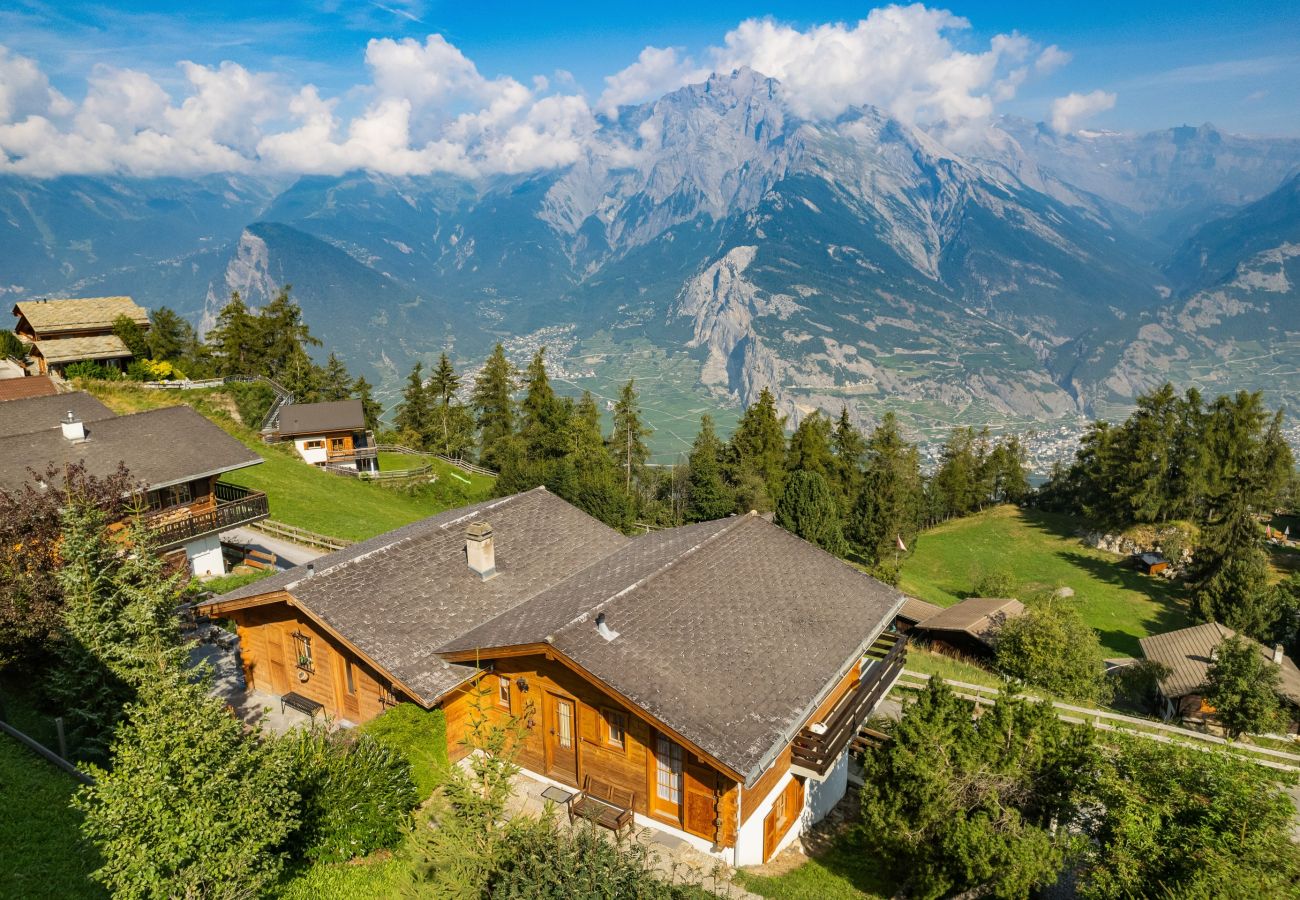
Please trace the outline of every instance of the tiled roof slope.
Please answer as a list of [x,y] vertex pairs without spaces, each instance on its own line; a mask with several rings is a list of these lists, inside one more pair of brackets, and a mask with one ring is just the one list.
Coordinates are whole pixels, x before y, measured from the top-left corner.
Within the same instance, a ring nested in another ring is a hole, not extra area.
[[303,434],[317,434],[335,431],[361,430],[365,428],[365,418],[362,402],[357,399],[316,403],[287,405],[281,409],[279,432],[283,437]]
[[[1145,657],[1159,662],[1169,667],[1171,674],[1160,682],[1161,692],[1167,697],[1176,699],[1205,689],[1214,649],[1223,641],[1236,634],[1233,630],[1214,622],[1140,638],[1139,643]],[[1300,707],[1300,670],[1290,658],[1284,655],[1280,668],[1281,681],[1279,693]],[[1248,638],[1266,660],[1272,661],[1274,651]]]
[[61,422],[70,411],[85,424],[114,417],[114,413],[97,399],[87,393],[78,391],[64,394],[28,398],[6,402],[0,412],[0,438],[16,435],[49,430],[59,430]]
[[128,296],[35,300],[16,303],[13,314],[26,318],[38,335],[100,327],[110,328],[118,316],[126,315],[142,326],[149,326],[148,313]]
[[120,358],[133,355],[125,343],[118,336],[109,334],[95,336],[47,339],[41,339],[32,345],[32,352],[44,358],[47,363],[60,363],[72,361]]
[[918,627],[926,630],[959,631],[965,632],[976,638],[985,639],[1005,620],[1021,615],[1025,607],[1017,600],[1010,598],[971,598],[964,600],[919,623]]
[[[283,589],[291,593],[298,604],[339,632],[429,704],[464,680],[474,670],[445,663],[434,652],[442,645],[622,547],[629,539],[545,490],[535,490],[435,516],[316,560],[312,577],[303,566],[254,583],[220,598],[221,602]],[[490,522],[494,533],[497,576],[482,582],[465,562],[465,527],[478,519]]]
[[898,614],[900,618],[916,623],[924,623],[930,618],[942,612],[943,608],[935,604],[913,597],[907,596]]
[[[120,463],[127,466],[132,478],[154,488],[174,484],[262,462],[260,457],[188,406],[175,406],[128,415],[87,420],[85,441],[73,442],[64,437],[56,415],[53,428],[0,438],[0,488],[17,489],[29,481],[28,467],[41,472],[50,463],[60,467],[84,461],[90,473],[102,477],[114,472]],[[76,394],[37,399],[57,402],[52,409],[66,409],[67,401]],[[38,401],[31,400],[4,404],[1,420],[12,406]]]
[[37,397],[51,396],[57,394],[57,389],[49,376],[27,376],[29,377],[0,378],[0,402],[7,402]]

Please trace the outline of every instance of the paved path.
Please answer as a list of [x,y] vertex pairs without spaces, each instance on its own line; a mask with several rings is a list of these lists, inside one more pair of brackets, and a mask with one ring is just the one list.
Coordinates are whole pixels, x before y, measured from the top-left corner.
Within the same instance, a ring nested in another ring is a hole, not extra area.
[[275,554],[277,558],[277,569],[287,569],[310,561],[325,555],[325,551],[304,546],[264,534],[256,530],[245,528],[236,528],[222,533],[220,537],[223,542],[239,545]]

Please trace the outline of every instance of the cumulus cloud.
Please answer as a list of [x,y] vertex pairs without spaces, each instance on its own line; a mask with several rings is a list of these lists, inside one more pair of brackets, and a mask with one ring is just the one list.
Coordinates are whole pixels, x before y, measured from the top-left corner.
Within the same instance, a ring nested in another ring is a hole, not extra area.
[[[37,63],[0,46],[0,171],[44,177],[68,173],[177,174],[238,171],[335,174],[356,168],[403,176],[443,171],[469,177],[563,167],[594,151],[611,156],[625,150],[602,137],[600,117],[614,118],[622,105],[643,102],[713,73],[748,67],[779,80],[792,113],[811,118],[831,118],[854,106],[871,104],[910,124],[923,125],[954,141],[985,126],[999,104],[1011,100],[1029,79],[1057,70],[1070,59],[1058,46],[1041,47],[1015,31],[971,46],[968,21],[949,12],[918,5],[876,8],[860,21],[798,28],[769,19],[747,19],[695,56],[675,47],[645,47],[629,66],[605,78],[603,91],[593,103],[563,70],[521,81],[509,76],[486,77],[461,50],[438,33],[423,39],[372,38],[364,49],[365,81],[330,97],[312,84],[288,84],[283,77],[227,62],[212,66],[180,61],[177,80],[160,81],[148,72],[103,66],[91,70],[81,100],[72,102],[53,88]],[[1065,128],[1114,103],[1114,96],[1097,93],[1060,98],[1052,107],[1053,126]]]
[[1061,134],[1073,132],[1084,120],[1115,107],[1117,97],[1113,94],[1098,89],[1086,94],[1072,93],[1054,100],[1050,109],[1050,122],[1052,129]]

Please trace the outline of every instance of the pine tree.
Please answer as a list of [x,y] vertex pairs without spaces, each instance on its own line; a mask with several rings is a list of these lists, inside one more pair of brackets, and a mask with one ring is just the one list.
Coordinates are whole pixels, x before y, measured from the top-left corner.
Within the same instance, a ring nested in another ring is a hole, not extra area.
[[639,481],[649,455],[644,440],[653,432],[643,421],[633,380],[628,380],[615,404],[613,414],[614,426],[608,442],[608,448],[623,473],[625,491],[630,494],[634,483]]
[[835,425],[831,440],[831,445],[835,463],[833,471],[832,485],[843,510],[851,510],[855,504],[862,486],[863,474],[862,470],[866,453],[866,445],[862,433],[852,424],[847,406],[843,406]]
[[179,361],[186,349],[194,339],[193,327],[169,307],[160,307],[150,313],[151,326],[146,336],[151,359],[173,362]]
[[240,375],[245,376],[259,374],[261,366],[259,325],[257,319],[250,311],[238,292],[233,292],[230,300],[219,312],[215,326],[208,334],[207,338],[217,362],[218,370],[221,375]]
[[397,406],[394,419],[395,428],[401,433],[413,435],[423,445],[424,436],[430,426],[430,413],[426,388],[423,382],[422,363],[416,362],[408,377],[402,400]]
[[712,417],[706,414],[702,417],[700,430],[695,439],[689,459],[688,507],[688,518],[693,521],[706,521],[725,517],[735,511],[735,497],[723,478],[721,460],[723,446],[716,433]]
[[485,465],[500,469],[508,451],[501,444],[514,435],[516,414],[514,399],[516,370],[506,357],[503,346],[498,342],[475,381],[471,402],[475,413],[475,424],[479,431],[480,456]]
[[352,386],[352,394],[361,401],[367,430],[374,431],[378,430],[383,409],[381,404],[373,398],[373,388],[363,376],[359,376]]
[[339,360],[334,352],[330,352],[326,365],[322,373],[320,391],[321,399],[325,401],[336,401],[348,399],[352,396],[354,383],[344,364]]
[[830,483],[836,468],[831,449],[831,437],[832,427],[830,421],[817,410],[803,419],[791,437],[786,455],[785,466],[787,474],[799,471],[812,472],[820,475]]
[[739,504],[752,509],[772,510],[774,498],[780,497],[785,471],[785,417],[778,417],[774,395],[765,387],[757,400],[746,409],[731,439],[728,449],[728,468],[730,480],[736,486]]
[[837,504],[825,478],[816,472],[796,471],[789,476],[776,509],[775,522],[800,537],[834,554],[841,555],[847,553],[847,545],[843,536]]
[[924,490],[918,449],[903,438],[895,414],[888,412],[866,442],[866,461],[862,487],[850,518],[849,536],[865,561],[887,580],[897,580],[898,541],[903,541],[909,552],[914,549],[921,522],[921,510]]

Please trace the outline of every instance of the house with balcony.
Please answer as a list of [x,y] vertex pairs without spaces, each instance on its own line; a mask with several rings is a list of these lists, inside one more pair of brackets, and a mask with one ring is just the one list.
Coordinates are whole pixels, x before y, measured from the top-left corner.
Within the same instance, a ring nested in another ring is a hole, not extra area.
[[838,803],[847,790],[849,759],[866,720],[894,684],[904,664],[907,638],[888,631],[905,599],[900,593],[752,513],[629,538],[541,488],[427,518],[215,598],[203,606],[207,614],[235,620],[249,687],[357,724],[402,701],[446,710],[448,751],[455,760],[476,715],[515,719],[527,729],[518,761],[531,777],[550,784],[570,804],[598,795],[619,806],[618,821],[658,829],[734,865],[762,864]]
[[279,412],[278,439],[293,442],[295,449],[303,460],[316,466],[347,469],[363,472],[379,472],[378,455],[373,433],[366,429],[364,410],[361,400],[347,400],[285,405]]
[[221,481],[224,474],[261,463],[263,459],[188,406],[177,406],[118,416],[89,394],[75,392],[5,402],[0,413],[0,490],[21,491],[35,479],[32,473],[54,479],[69,465],[83,464],[90,474],[105,477],[124,465],[137,485],[146,518],[156,533],[159,550],[198,576],[226,574],[219,533],[269,517],[266,494]]
[[128,296],[20,301],[11,310],[18,320],[13,333],[28,345],[28,354],[35,362],[39,374],[62,373],[67,366],[83,361],[94,361],[123,371],[133,355],[123,341],[113,333],[113,325],[120,316],[126,316],[146,331],[150,326],[148,313]]

